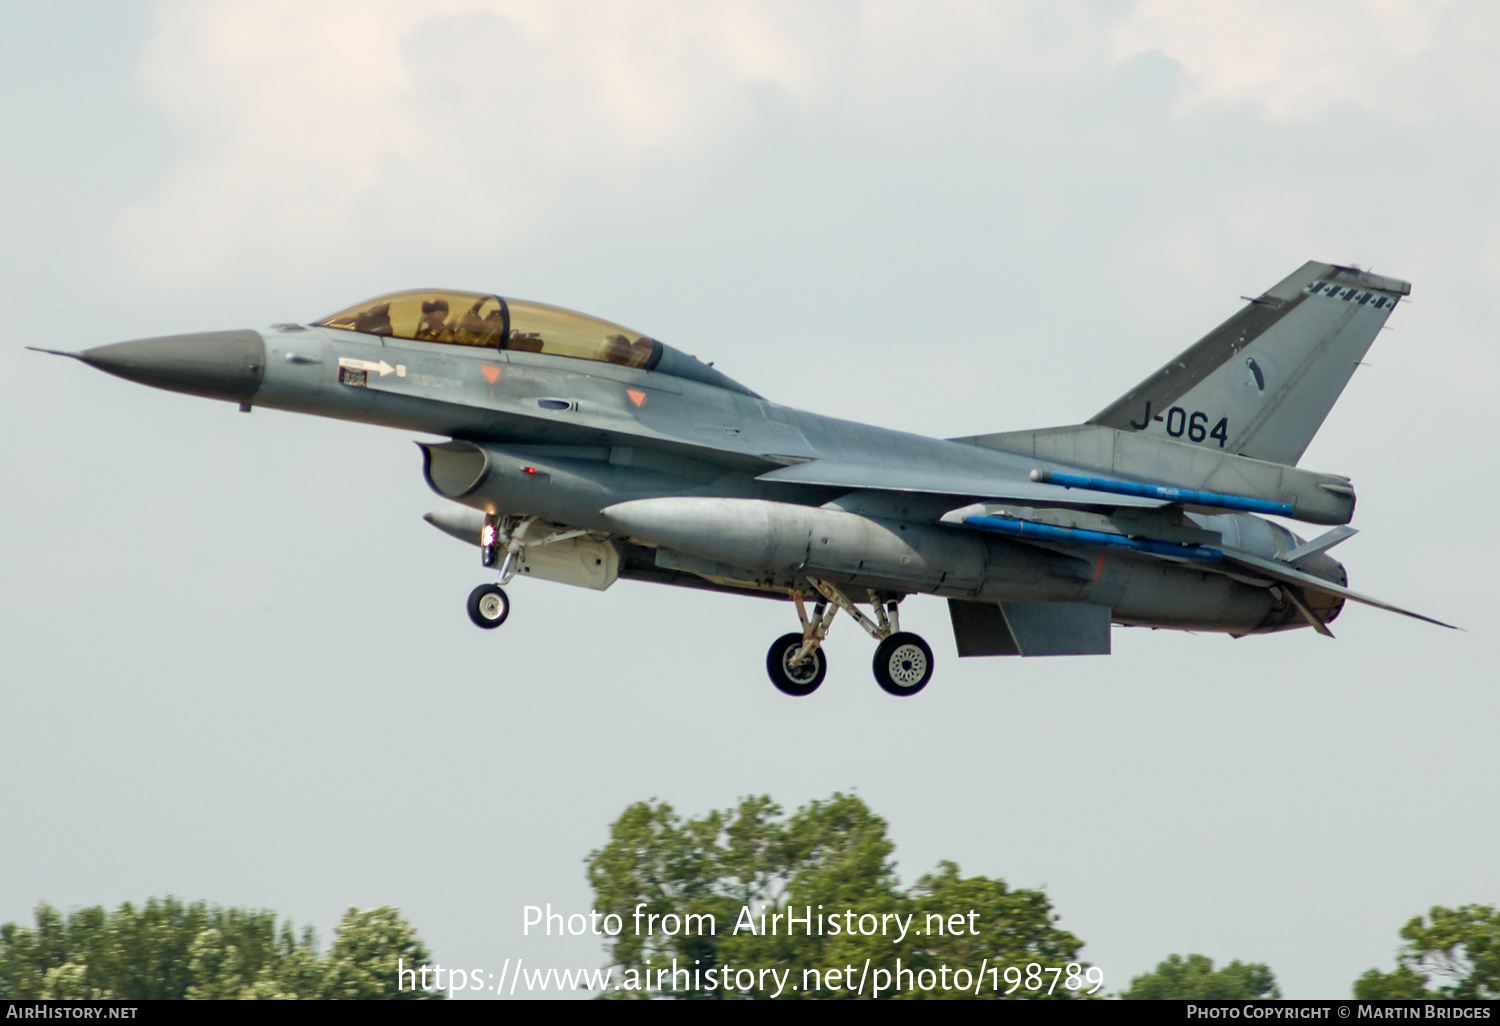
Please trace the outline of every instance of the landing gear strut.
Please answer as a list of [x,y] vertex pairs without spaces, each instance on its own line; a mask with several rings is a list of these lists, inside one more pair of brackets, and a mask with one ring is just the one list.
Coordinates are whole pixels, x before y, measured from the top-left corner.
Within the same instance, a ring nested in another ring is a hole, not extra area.
[[467,609],[471,621],[477,626],[487,630],[499,627],[508,617],[510,606],[508,597],[500,585],[509,583],[515,574],[524,543],[523,538],[535,519],[488,514],[485,519],[480,538],[481,564],[487,568],[498,567],[499,579],[498,584],[482,584],[473,589],[468,598]]
[[784,635],[771,646],[767,656],[767,671],[774,685],[785,694],[801,698],[814,692],[826,676],[827,664],[821,645],[839,607],[819,601],[809,617],[801,591],[797,589],[792,595],[802,628],[801,632]]
[[917,634],[900,631],[898,609],[900,597],[883,596],[872,590],[868,593],[875,620],[864,615],[838,586],[811,577],[804,579],[822,597],[809,617],[801,588],[791,592],[803,630],[777,639],[767,654],[767,671],[774,685],[784,693],[800,697],[813,693],[826,676],[826,659],[820,648],[835,615],[841,608],[869,634],[880,641],[874,660],[874,673],[880,688],[896,696],[916,695],[931,679],[934,661],[930,647]]

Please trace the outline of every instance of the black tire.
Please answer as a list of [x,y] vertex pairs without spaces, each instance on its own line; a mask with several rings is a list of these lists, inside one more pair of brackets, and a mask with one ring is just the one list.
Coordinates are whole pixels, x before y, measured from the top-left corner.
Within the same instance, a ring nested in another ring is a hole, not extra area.
[[506,593],[498,585],[486,584],[477,587],[470,593],[467,604],[468,615],[475,625],[484,629],[494,629],[504,623],[508,616],[510,605]]
[[897,632],[886,639],[878,646],[874,659],[874,675],[879,686],[889,694],[905,697],[919,693],[931,679],[934,667],[932,652],[926,642],[918,635],[908,632]]
[[791,633],[778,638],[769,649],[767,657],[767,670],[773,684],[783,693],[796,697],[802,697],[813,693],[822,682],[826,674],[827,664],[821,647],[795,669],[788,666],[788,662],[805,641],[801,633]]

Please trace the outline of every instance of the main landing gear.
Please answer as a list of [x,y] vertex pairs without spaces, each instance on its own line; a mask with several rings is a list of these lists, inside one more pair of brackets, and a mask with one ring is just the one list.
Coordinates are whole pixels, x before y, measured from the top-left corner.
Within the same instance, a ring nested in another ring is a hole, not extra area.
[[914,695],[925,687],[933,672],[933,658],[929,645],[919,636],[910,632],[896,632],[883,640],[876,650],[873,667],[876,680],[880,687],[888,693],[899,696]]
[[772,644],[767,656],[767,670],[773,684],[785,694],[800,697],[813,693],[826,677],[827,663],[821,647],[836,612],[842,609],[873,637],[879,640],[873,667],[876,681],[883,690],[897,696],[915,695],[931,680],[934,663],[931,649],[919,635],[899,630],[898,598],[886,600],[871,590],[869,600],[877,619],[866,617],[836,585],[812,578],[805,579],[822,596],[809,617],[801,590],[794,590],[792,596],[803,631],[785,635]]
[[767,656],[767,669],[773,683],[783,693],[797,697],[808,695],[817,689],[824,679],[827,669],[826,659],[820,648],[815,648],[809,653],[803,655],[804,637],[799,633],[788,633],[772,644]]

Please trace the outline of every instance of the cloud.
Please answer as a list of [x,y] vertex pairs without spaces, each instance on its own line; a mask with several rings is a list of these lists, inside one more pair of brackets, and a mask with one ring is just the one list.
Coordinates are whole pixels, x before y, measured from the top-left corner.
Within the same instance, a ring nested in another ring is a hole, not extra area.
[[[1500,89],[1491,41],[1500,33],[1500,8],[1461,0],[1333,0],[1312,6],[1277,0],[1249,5],[1206,5],[1188,0],[1143,0],[1121,15],[1080,0],[801,3],[650,0],[629,3],[511,0],[227,0],[212,4],[170,0],[157,7],[155,31],[140,61],[139,88],[168,122],[175,145],[160,181],[117,217],[111,245],[120,285],[147,290],[206,283],[252,273],[277,285],[337,267],[364,281],[416,253],[429,263],[519,255],[589,240],[591,217],[656,225],[690,202],[693,190],[732,180],[741,168],[775,168],[775,155],[755,150],[772,126],[788,144],[788,161],[832,155],[796,133],[837,128],[853,152],[929,150],[940,169],[985,166],[1028,195],[1031,209],[1070,218],[1078,197],[1026,162],[1053,161],[1063,178],[1100,150],[1133,156],[1137,114],[1164,101],[1122,71],[1143,54],[1161,54],[1181,67],[1173,94],[1180,113],[1243,103],[1271,125],[1329,121],[1352,106],[1415,124],[1494,120]],[[1304,172],[1288,163],[1273,187],[1292,191]],[[841,169],[820,188],[858,190]]]
[[160,7],[157,30],[140,64],[146,99],[164,113],[181,144],[160,187],[122,214],[116,236],[122,252],[141,274],[210,275],[248,246],[264,251],[279,242],[286,260],[311,239],[355,245],[442,233],[460,248],[503,236],[562,180],[609,176],[655,151],[687,158],[732,134],[745,115],[744,85],[763,82],[793,95],[809,92],[811,59],[777,23],[780,8],[756,5],[516,3],[499,0],[258,2],[174,3]]
[[973,97],[976,75],[988,80],[1053,80],[1108,60],[1107,40],[1085,3],[1035,3],[1000,6],[966,0],[809,5],[780,0],[704,4],[693,0],[648,0],[631,4],[505,0],[230,0],[212,5],[177,1],[158,7],[156,30],[140,62],[140,86],[181,143],[157,188],[122,213],[115,228],[116,260],[128,282],[205,281],[239,265],[295,267],[316,259],[357,260],[369,250],[443,242],[455,254],[521,246],[560,205],[614,193],[625,197],[644,166],[669,166],[688,176],[741,142],[768,96],[796,111],[838,109],[866,127],[891,114]]
[[1186,81],[1183,110],[1211,103],[1252,102],[1274,121],[1312,121],[1337,104],[1350,104],[1413,115],[1412,97],[1401,92],[1408,71],[1439,47],[1442,14],[1450,0],[1330,0],[1312,5],[1289,0],[1263,0],[1254,4],[1206,4],[1190,0],[1141,0],[1114,32],[1115,53],[1120,60],[1155,51],[1180,64]]

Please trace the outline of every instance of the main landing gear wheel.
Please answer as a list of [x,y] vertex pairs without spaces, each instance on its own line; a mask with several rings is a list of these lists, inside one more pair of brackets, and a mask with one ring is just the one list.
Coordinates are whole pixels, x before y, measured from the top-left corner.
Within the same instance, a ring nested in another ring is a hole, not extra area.
[[767,671],[774,685],[785,694],[797,697],[809,695],[817,689],[826,675],[827,663],[820,647],[795,667],[789,664],[805,641],[802,633],[791,633],[778,638],[769,649],[767,657]]
[[493,629],[502,625],[508,616],[510,605],[506,593],[498,585],[486,584],[477,587],[470,593],[467,603],[468,615],[475,625],[484,629]]
[[934,669],[932,652],[926,642],[915,633],[899,632],[889,636],[878,646],[874,659],[874,675],[879,686],[888,693],[897,696],[909,696],[920,692],[930,680]]

